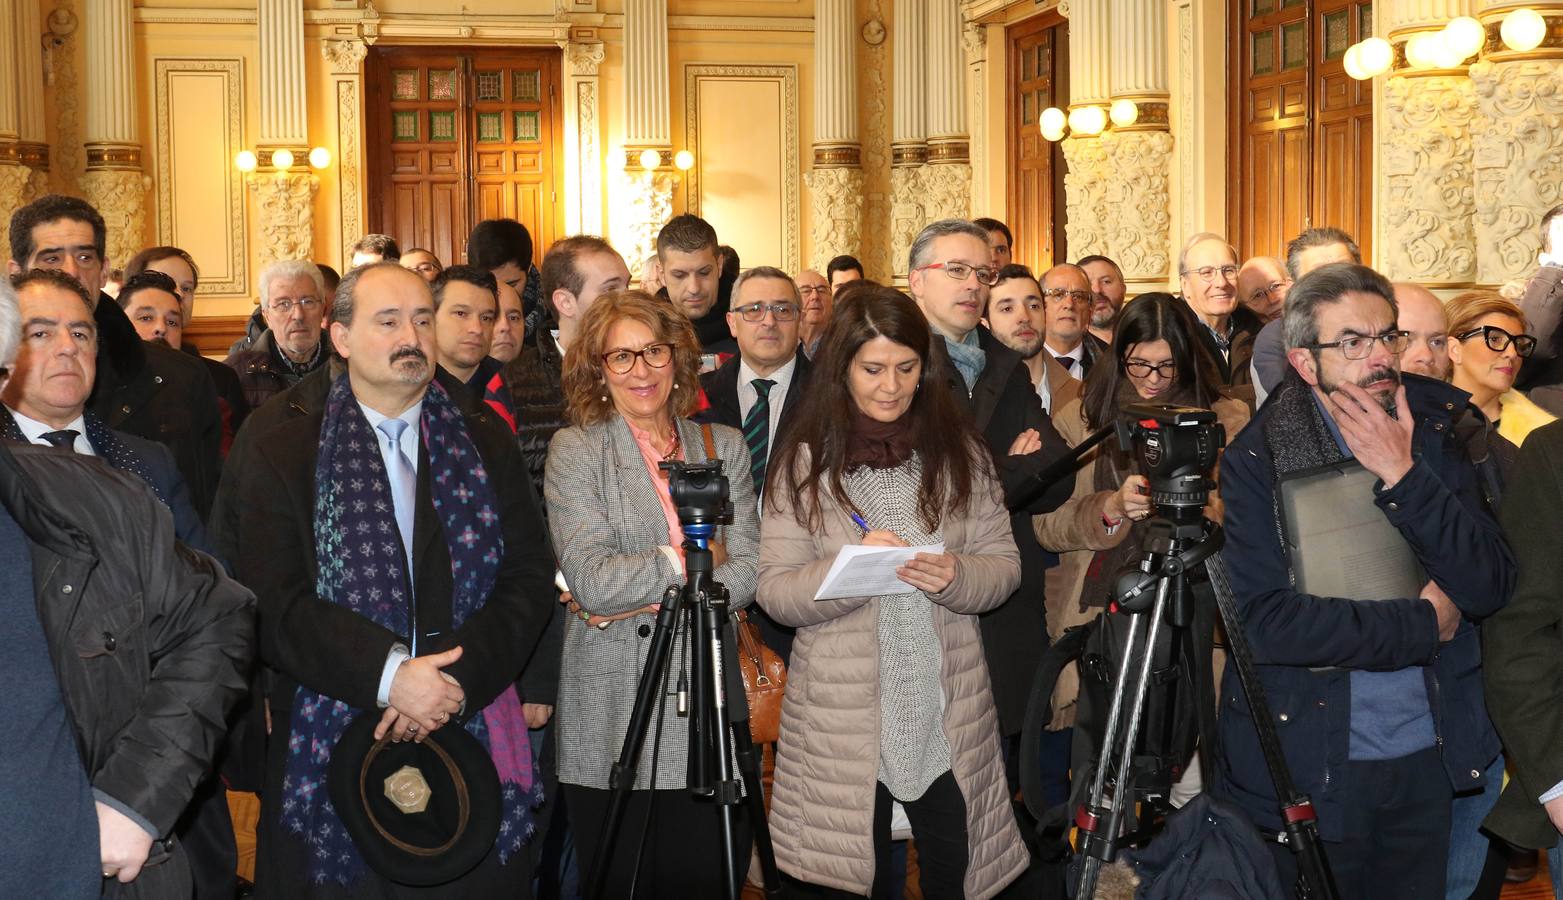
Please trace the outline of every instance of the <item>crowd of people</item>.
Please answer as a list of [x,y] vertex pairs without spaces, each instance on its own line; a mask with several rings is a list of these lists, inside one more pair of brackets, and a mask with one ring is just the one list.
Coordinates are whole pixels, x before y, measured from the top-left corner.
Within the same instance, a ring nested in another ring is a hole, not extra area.
[[[1047,685],[1048,723],[1035,745],[1020,742],[1044,648],[1112,611],[1117,575],[1135,564],[1159,511],[1140,458],[1109,441],[1060,476],[1058,462],[1137,403],[1210,409],[1228,438],[1203,515],[1226,529],[1223,560],[1292,779],[1313,801],[1328,862],[1343,898],[1494,898],[1506,877],[1547,851],[1558,882],[1563,821],[1563,477],[1563,341],[1563,207],[1547,214],[1539,269],[1517,296],[1470,290],[1448,300],[1365,267],[1350,234],[1310,227],[1276,256],[1243,260],[1219,234],[1195,234],[1177,254],[1179,291],[1128,295],[1122,270],[1103,254],[1034,271],[1012,258],[1011,229],[994,219],[932,221],[910,246],[906,291],[871,281],[851,255],[799,273],[742,265],[706,220],[683,214],[665,224],[637,279],[612,244],[589,234],[557,240],[539,260],[521,222],[485,220],[468,237],[465,263],[369,234],[350,249],[346,274],[308,260],[279,260],[261,271],[256,312],[221,364],[185,341],[199,284],[199,262],[178,247],[149,247],[127,263],[110,297],[104,217],[81,199],[46,195],[10,221],[10,279],[0,287],[0,536],[11,681],[4,710],[21,738],[0,764],[11,800],[0,813],[0,896],[577,897],[595,876],[610,897],[723,897],[728,871],[750,872],[751,815],[734,805],[735,858],[727,862],[713,800],[689,788],[688,640],[676,635],[646,757],[632,777],[616,768],[665,595],[685,581],[688,545],[664,463],[721,462],[733,511],[709,544],[714,578],[788,672],[778,735],[767,742],[766,822],[789,897],[899,896],[912,867],[922,897],[1063,897],[1063,873],[1026,810],[1079,802],[1088,673],[1070,662]],[[473,805],[488,809],[498,835],[465,855],[425,852],[378,818],[367,788],[339,789],[343,760],[432,744],[442,756],[477,753],[499,777]],[[1204,791],[1252,822],[1254,882],[1290,897],[1298,873],[1244,686],[1215,653],[1212,743],[1178,764],[1177,805]],[[1296,480],[1328,468],[1361,474],[1334,502],[1394,536],[1395,556],[1319,560],[1291,531]],[[816,600],[839,553],[853,545],[914,548],[883,595]],[[240,883],[230,791],[259,796],[253,881]],[[618,790],[625,796],[618,841],[603,842]],[[1043,796],[1024,798],[1021,774],[1033,769]]]

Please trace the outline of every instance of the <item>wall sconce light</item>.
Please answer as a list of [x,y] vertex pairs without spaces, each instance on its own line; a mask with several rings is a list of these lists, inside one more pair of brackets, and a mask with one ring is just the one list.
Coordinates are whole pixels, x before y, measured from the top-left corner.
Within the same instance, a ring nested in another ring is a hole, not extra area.
[[1513,11],[1505,16],[1500,27],[1500,36],[1505,46],[1514,51],[1525,52],[1532,50],[1539,46],[1546,37],[1548,27],[1544,18],[1532,8],[1522,8]]
[[678,151],[674,156],[674,164],[677,169],[681,171],[687,171],[692,168],[695,162],[694,155],[688,149]]
[[1360,81],[1372,78],[1366,72],[1360,60],[1361,44],[1354,44],[1347,49],[1343,59],[1343,66],[1346,73],[1350,78]]
[[1441,33],[1421,32],[1410,36],[1405,45],[1405,54],[1407,62],[1413,69],[1433,69],[1439,66],[1438,52]]
[[1056,142],[1063,139],[1068,118],[1064,111],[1056,107],[1049,107],[1041,113],[1039,121],[1041,137],[1051,142]]
[[249,150],[242,150],[236,156],[234,162],[235,167],[242,173],[249,173],[254,171],[258,165],[258,159],[255,153]]
[[271,161],[273,167],[279,170],[284,170],[292,167],[294,160],[292,152],[286,149],[279,149],[272,154]]
[[331,164],[331,153],[327,148],[318,146],[310,150],[308,155],[308,159],[310,166],[316,169],[325,169]]
[[[280,148],[271,153],[269,164],[279,175],[293,167],[298,160],[290,149]],[[234,156],[234,167],[244,174],[252,173],[259,167],[259,155],[254,150],[242,150]],[[320,145],[309,150],[306,157],[309,167],[319,170],[328,168],[332,162],[332,152],[327,148]]]
[[1393,62],[1393,47],[1385,38],[1372,37],[1358,43],[1358,62],[1367,77],[1371,78],[1389,71]]
[[660,154],[657,150],[648,148],[642,151],[639,157],[640,166],[648,171],[657,168],[660,163]]
[[1120,128],[1126,128],[1133,125],[1138,119],[1138,106],[1132,99],[1120,99],[1113,102],[1109,111],[1109,118],[1114,126]]
[[1443,29],[1443,42],[1448,45],[1451,57],[1458,52],[1461,62],[1479,52],[1484,44],[1486,36],[1483,26],[1474,18],[1467,16],[1460,16],[1449,21]]
[[1085,135],[1098,135],[1105,129],[1107,122],[1107,115],[1105,110],[1098,106],[1085,106],[1072,109],[1068,115],[1068,124],[1071,131]]

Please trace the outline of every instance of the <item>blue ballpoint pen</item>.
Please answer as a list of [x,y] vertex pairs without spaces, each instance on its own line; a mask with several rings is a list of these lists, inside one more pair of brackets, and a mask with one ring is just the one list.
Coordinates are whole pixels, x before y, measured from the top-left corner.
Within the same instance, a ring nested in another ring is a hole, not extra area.
[[872,530],[863,518],[855,512],[849,512],[850,517],[857,526],[862,530],[865,535]]

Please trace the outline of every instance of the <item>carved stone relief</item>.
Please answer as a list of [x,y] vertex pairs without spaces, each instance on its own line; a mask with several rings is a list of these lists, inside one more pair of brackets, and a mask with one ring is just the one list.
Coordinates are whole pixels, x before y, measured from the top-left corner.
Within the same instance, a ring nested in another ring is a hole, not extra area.
[[1068,166],[1065,178],[1065,188],[1067,209],[1066,234],[1067,247],[1057,256],[1077,258],[1109,246],[1109,236],[1116,226],[1114,213],[1109,202],[1109,188],[1111,180],[1110,157],[1108,151],[1110,134],[1099,137],[1068,137],[1060,145]]
[[1540,244],[1539,222],[1545,211],[1563,200],[1563,68],[1553,61],[1532,60],[1495,63],[1480,60],[1469,68],[1479,118],[1473,121],[1474,225],[1478,282],[1493,284],[1527,276],[1535,263]]
[[261,267],[280,260],[313,258],[312,198],[319,187],[319,179],[313,175],[301,173],[262,173],[253,175],[248,180],[258,210],[260,243],[259,254]]
[[0,216],[4,216],[4,221],[9,222],[13,213],[31,199],[26,196],[33,170],[25,166],[10,164],[0,164]]
[[140,171],[127,169],[97,169],[85,172],[80,179],[82,194],[102,215],[107,229],[107,257],[111,266],[122,266],[145,246],[146,192],[152,180]]
[[638,279],[642,262],[656,252],[656,236],[672,214],[673,176],[667,173],[624,172],[623,177],[623,203],[619,208],[620,220],[618,226],[621,235],[613,243],[624,251],[634,277]]
[[805,175],[805,182],[809,190],[811,218],[810,266],[822,272],[826,263],[837,254],[858,254],[862,243],[862,226],[864,206],[863,188],[865,179],[861,170],[854,168],[816,168]]
[[941,163],[924,166],[922,174],[922,188],[926,196],[924,203],[926,218],[925,223],[947,218],[971,218],[972,167],[966,163]]
[[337,105],[338,164],[337,170],[339,194],[340,246],[343,253],[364,234],[360,213],[362,202],[362,176],[360,164],[359,78],[341,78],[336,81]]
[[[1106,206],[1110,219],[1104,219],[1109,255],[1120,264],[1126,279],[1131,282],[1165,282],[1169,268],[1169,231],[1171,222],[1169,180],[1174,144],[1172,136],[1163,131],[1109,133],[1101,138],[1106,157]],[[1071,234],[1069,252],[1074,258],[1091,251],[1090,246],[1076,246]]]
[[[859,116],[861,124],[861,155],[865,201],[862,220],[862,238],[855,254],[866,267],[865,276],[887,283],[891,280],[893,269],[891,247],[890,97],[887,85],[890,80],[890,59],[884,39],[884,26],[880,24],[877,32],[870,33],[868,26],[864,27],[864,46],[858,54]],[[883,11],[879,0],[870,0],[868,7],[868,23],[882,23]],[[878,42],[871,40],[872,34],[880,36]]]
[[1477,278],[1477,258],[1473,216],[1476,212],[1471,130],[1477,112],[1472,80],[1464,76],[1392,77],[1387,79],[1383,94],[1380,157],[1382,215],[1379,257],[1383,271],[1390,279],[1432,284],[1472,282]]
[[923,173],[929,166],[899,166],[891,169],[891,242],[892,267],[896,281],[904,282],[908,274],[908,253],[917,234],[930,218],[925,211],[924,199]]
[[361,40],[327,40],[321,43],[322,54],[330,66],[333,74],[359,74],[361,65],[367,54],[367,45]]
[[54,190],[73,194],[82,183],[85,166],[81,128],[81,97],[77,55],[81,40],[80,17],[73,0],[59,0],[48,14],[46,22],[50,35],[50,43],[46,48],[46,83],[52,86],[52,116],[55,122],[54,143],[52,147],[51,172]]

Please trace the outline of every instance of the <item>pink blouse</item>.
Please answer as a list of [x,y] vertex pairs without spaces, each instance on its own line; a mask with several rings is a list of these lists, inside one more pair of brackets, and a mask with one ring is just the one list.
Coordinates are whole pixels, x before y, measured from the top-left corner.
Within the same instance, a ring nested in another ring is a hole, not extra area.
[[[654,435],[640,429],[625,419],[648,470],[665,515],[669,533],[669,544],[677,554],[682,568],[684,553],[682,546],[683,536],[676,509],[670,495],[668,481],[665,474],[659,467],[660,463],[668,460],[666,453],[668,448],[656,448]],[[681,446],[676,458],[683,459]],[[675,422],[675,440],[677,434]]]

